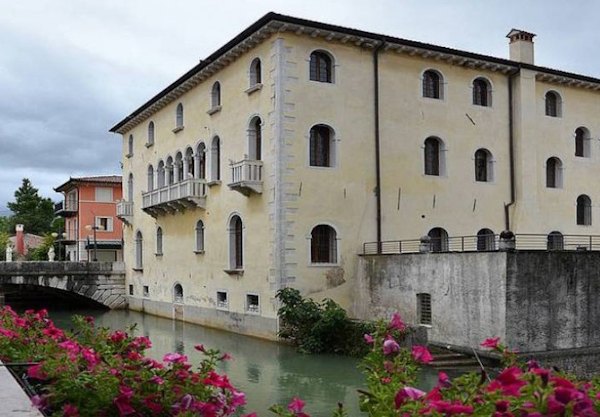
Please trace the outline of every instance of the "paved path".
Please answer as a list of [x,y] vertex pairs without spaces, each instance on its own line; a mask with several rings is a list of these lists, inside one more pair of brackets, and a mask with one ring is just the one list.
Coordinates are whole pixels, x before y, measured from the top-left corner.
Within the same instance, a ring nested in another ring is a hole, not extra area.
[[0,417],[26,416],[41,417],[42,415],[37,409],[33,407],[29,398],[18,383],[10,373],[6,367],[2,366],[0,361]]

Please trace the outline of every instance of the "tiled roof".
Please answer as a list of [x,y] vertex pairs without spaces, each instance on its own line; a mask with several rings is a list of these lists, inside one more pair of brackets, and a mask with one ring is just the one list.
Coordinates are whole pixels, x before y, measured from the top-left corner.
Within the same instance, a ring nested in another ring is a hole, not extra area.
[[116,184],[114,185],[122,184],[122,176],[118,175],[109,175],[107,176],[97,176],[81,177],[75,178],[71,177],[68,181],[58,187],[54,188],[55,191],[60,192],[65,191],[72,188],[77,185],[92,184]]

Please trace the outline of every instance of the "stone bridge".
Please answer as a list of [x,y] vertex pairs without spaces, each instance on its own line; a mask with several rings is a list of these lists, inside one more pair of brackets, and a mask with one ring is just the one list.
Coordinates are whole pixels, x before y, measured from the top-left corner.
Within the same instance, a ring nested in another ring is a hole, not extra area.
[[127,307],[127,299],[125,293],[125,267],[124,262],[0,262],[0,294],[3,288],[18,286],[36,286],[65,291],[90,299],[111,309],[121,309]]

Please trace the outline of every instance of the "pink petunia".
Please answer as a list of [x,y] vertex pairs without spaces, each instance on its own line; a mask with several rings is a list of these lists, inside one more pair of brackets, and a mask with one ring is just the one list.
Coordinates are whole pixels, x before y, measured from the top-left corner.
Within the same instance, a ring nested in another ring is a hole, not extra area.
[[364,334],[364,338],[366,342],[366,343],[370,344],[374,343],[375,340],[374,339],[370,334]]
[[390,329],[394,329],[400,331],[404,331],[405,329],[405,325],[402,320],[400,314],[396,313],[394,313],[389,327]]
[[415,345],[412,349],[412,356],[415,361],[425,364],[427,364],[433,361],[433,357],[426,347],[422,346]]
[[65,404],[62,409],[63,414],[63,417],[78,417],[80,416],[79,411],[77,407],[71,404]]
[[390,339],[385,340],[383,344],[383,353],[386,355],[390,355],[390,354],[398,352],[400,350],[400,346],[399,345],[393,338],[388,338]]
[[403,387],[396,393],[394,401],[395,408],[398,409],[407,399],[411,399],[415,400],[425,396],[425,392],[415,388],[411,387]]
[[171,363],[184,363],[188,361],[188,360],[187,356],[179,354],[180,353],[168,353],[164,355],[163,360],[164,362]]
[[305,404],[303,401],[296,397],[294,397],[292,401],[288,404],[288,408],[291,412],[296,413],[302,413],[304,408]]
[[494,349],[498,348],[498,344],[500,339],[499,337],[495,338],[490,338],[486,339],[483,343],[480,344],[481,347]]

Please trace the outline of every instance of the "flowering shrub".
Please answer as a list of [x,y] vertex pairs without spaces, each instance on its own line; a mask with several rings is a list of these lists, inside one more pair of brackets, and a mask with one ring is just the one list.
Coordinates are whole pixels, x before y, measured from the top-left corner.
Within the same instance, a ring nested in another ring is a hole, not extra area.
[[415,345],[410,352],[397,344],[397,333],[405,330],[399,315],[394,315],[390,325],[380,321],[376,333],[365,335],[365,340],[371,344],[371,351],[362,362],[367,378],[367,390],[360,392],[360,408],[371,416],[411,416],[415,415],[438,416],[472,415],[502,417],[525,416],[535,417],[548,416],[598,416],[600,411],[600,380],[582,381],[562,373],[542,368],[534,360],[522,365],[517,364],[516,355],[499,342],[499,338],[489,338],[480,345],[502,356],[505,368],[493,379],[488,379],[486,372],[466,374],[451,381],[445,373],[440,372],[437,385],[428,393],[415,388],[416,379],[420,364],[430,363],[434,359],[425,347]]
[[27,369],[27,379],[40,390],[32,399],[33,403],[48,415],[79,416],[199,415],[206,416],[229,416],[234,414],[239,407],[245,404],[245,396],[231,385],[227,377],[214,371],[218,362],[230,359],[228,355],[199,345],[194,347],[206,356],[199,364],[198,370],[194,371],[184,355],[174,353],[165,355],[162,363],[144,356],[144,351],[152,345],[146,337],[133,337],[122,331],[111,332],[107,329],[95,327],[93,318],[74,317],[76,331],[70,335],[55,327],[44,309],[38,312],[28,311],[21,317],[9,307],[4,307],[0,312],[0,359],[4,362],[23,362],[36,363]]

